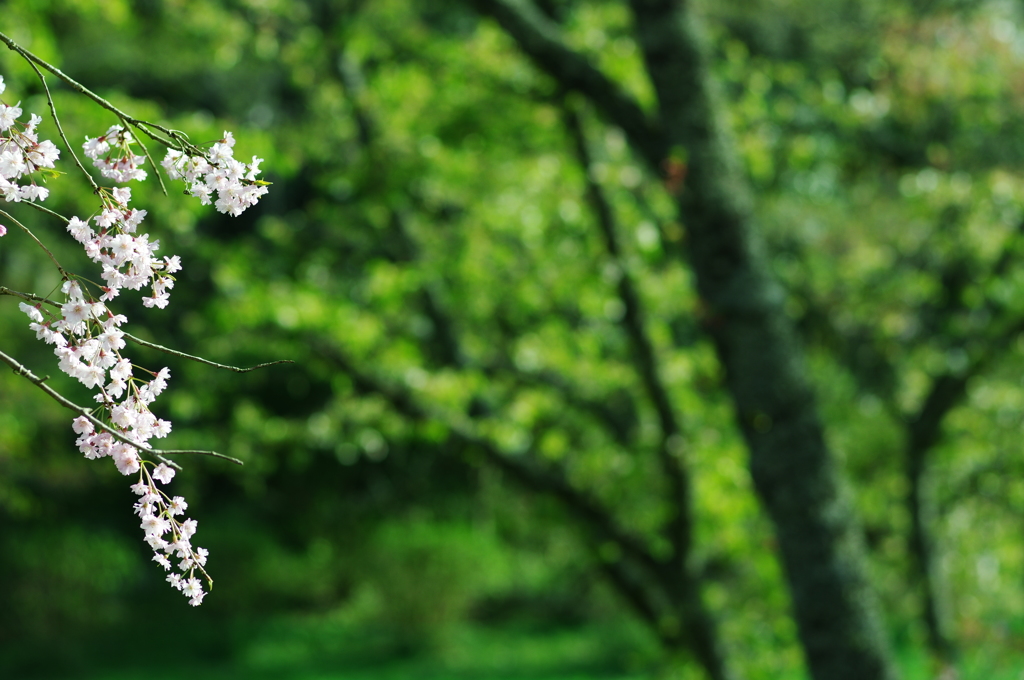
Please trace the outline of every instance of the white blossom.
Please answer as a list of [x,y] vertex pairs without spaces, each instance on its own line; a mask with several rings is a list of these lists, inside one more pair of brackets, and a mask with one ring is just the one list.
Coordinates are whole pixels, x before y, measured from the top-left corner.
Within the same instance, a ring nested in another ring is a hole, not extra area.
[[[127,187],[99,188],[100,205],[87,217],[72,216],[65,229],[99,271],[81,278],[65,273],[60,290],[64,297],[53,306],[23,302],[19,304],[37,338],[52,346],[60,370],[94,390],[95,407],[88,417],[80,414],[71,421],[78,449],[89,461],[110,457],[120,474],[138,476],[130,488],[138,499],[132,504],[155,562],[170,572],[172,556],[178,560],[178,573],[169,573],[166,580],[198,606],[206,595],[199,577],[209,578],[205,570],[208,550],[191,546],[198,522],[185,516],[189,504],[180,496],[169,497],[158,485],[171,483],[176,473],[171,464],[149,460],[149,439],[169,436],[173,424],[152,413],[151,406],[167,387],[171,371],[165,367],[154,373],[143,368],[135,371],[131,360],[122,354],[126,347],[125,316],[111,311],[107,305],[124,291],[150,291],[141,297],[145,307],[166,308],[182,265],[179,256],[156,256],[161,243],[142,230],[148,211],[130,206],[133,192]],[[229,131],[206,152],[191,156],[179,150],[170,150],[161,165],[172,178],[185,180],[187,192],[225,214],[238,215],[267,193],[267,183],[258,179],[261,158],[244,164],[234,158],[235,139]],[[0,198],[10,202],[47,200],[50,190],[36,182],[38,170],[55,168],[61,152],[51,141],[38,139],[42,117],[31,113],[27,123],[21,122],[22,106],[0,102]],[[120,183],[146,179],[145,157],[135,153],[133,132],[115,124],[102,135],[86,139],[82,150],[104,177]],[[6,89],[0,75],[0,94]]]

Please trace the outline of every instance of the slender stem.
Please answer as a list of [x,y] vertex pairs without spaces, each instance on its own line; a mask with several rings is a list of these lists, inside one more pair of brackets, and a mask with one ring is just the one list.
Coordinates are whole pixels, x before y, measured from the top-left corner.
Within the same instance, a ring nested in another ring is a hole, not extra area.
[[93,189],[93,193],[99,193],[99,188],[92,176],[86,169],[79,159],[64,132],[58,117],[54,102],[44,75],[39,69],[35,63],[29,60],[29,64],[38,76],[43,87],[51,113],[60,136],[75,162],[78,167],[86,177]]
[[173,461],[162,456],[158,455],[157,458],[162,462],[169,466],[174,468],[180,471],[182,468],[180,465]]
[[[142,148],[146,157],[154,169],[154,173],[156,176],[161,188],[163,194],[167,197],[168,193],[158,167],[145,144],[140,137],[136,135],[135,139]],[[127,127],[127,121],[123,120]]]
[[222,454],[212,451],[187,449],[183,450],[175,450],[153,449],[143,448],[138,445],[133,443],[132,445],[151,455],[158,456],[185,455],[199,455],[217,458],[231,462],[238,465],[244,465],[243,460]]
[[196,356],[191,355],[157,344],[146,341],[125,332],[124,337],[140,345],[161,351],[169,354],[215,367],[240,373],[244,373],[270,366],[280,364],[291,364],[296,363],[292,360],[281,360],[264,363],[248,368],[243,368],[226,365],[218,363]]
[[[294,360],[281,360],[259,364],[253,367],[243,368],[226,365],[195,356],[154,343],[149,342],[125,332],[124,337],[140,345],[161,351],[169,354],[215,367],[240,373],[244,373],[278,364],[294,364]],[[25,300],[41,302],[60,308],[61,304],[48,298],[34,294],[17,291],[0,285],[0,295],[8,295],[21,298]]]
[[562,106],[564,122],[572,140],[576,157],[585,179],[586,196],[601,232],[609,260],[619,268],[618,294],[624,310],[621,322],[634,347],[633,358],[635,369],[657,413],[662,433],[658,454],[670,495],[671,516],[664,530],[672,548],[673,564],[677,579],[683,579],[692,545],[692,497],[689,475],[677,453],[682,441],[682,428],[660,370],[656,349],[646,328],[646,312],[635,280],[626,263],[618,237],[618,227],[611,203],[603,188],[589,172],[593,160],[578,109],[568,98],[563,98]]
[[70,275],[59,263],[51,251],[25,226],[8,213],[0,209],[0,216],[2,216],[19,227],[24,231],[44,250],[61,274],[64,279],[70,279]]
[[13,290],[3,286],[0,286],[0,295],[8,295],[22,298],[27,301],[31,301],[42,302],[61,309],[61,304],[48,298],[30,293],[25,293]]
[[0,351],[0,360],[9,365],[15,373],[24,377],[34,384],[63,406],[83,416],[91,422],[93,426],[109,433],[116,439],[131,446],[152,457],[187,454],[208,456],[226,460],[239,465],[244,464],[241,460],[211,451],[195,450],[164,450],[150,448],[130,439],[93,416],[89,409],[79,406],[45,384],[46,378],[40,378],[12,357]]
[[[48,71],[64,82],[74,90],[89,98],[102,107],[110,111],[125,122],[142,131],[156,141],[169,146],[177,145],[181,149],[188,150],[196,155],[203,155],[202,151],[192,144],[180,133],[160,125],[136,119],[123,112],[108,101],[85,87],[57,68],[23,48],[3,33],[0,33],[0,41],[28,61],[37,65]],[[150,127],[159,131],[172,140],[173,145],[155,135],[148,128]]]
[[70,222],[68,218],[38,203],[34,202],[29,202],[28,205],[33,208],[39,211],[60,219],[66,224]]

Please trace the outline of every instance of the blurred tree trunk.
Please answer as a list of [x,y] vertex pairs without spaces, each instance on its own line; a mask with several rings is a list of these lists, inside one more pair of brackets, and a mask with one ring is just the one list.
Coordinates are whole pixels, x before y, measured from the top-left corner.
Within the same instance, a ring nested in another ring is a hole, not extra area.
[[890,677],[894,675],[868,580],[860,532],[840,470],[827,447],[792,326],[784,311],[782,291],[768,274],[768,264],[753,229],[751,200],[724,130],[712,87],[701,28],[685,3],[668,0],[633,0],[638,37],[657,96],[669,148],[686,154],[686,185],[677,192],[680,217],[687,228],[689,257],[706,310],[705,324],[723,364],[741,428],[749,446],[751,471],[758,492],[775,525],[801,639],[813,677],[823,680]]
[[629,95],[561,41],[558,29],[529,3],[513,0],[475,0],[481,10],[493,16],[535,62],[565,88],[583,93],[604,117],[624,130],[635,152],[666,179],[666,186],[677,198],[680,219],[687,229],[686,249],[704,306],[703,324],[723,365],[741,429],[749,447],[751,472],[758,492],[774,523],[801,640],[812,675],[819,680],[857,680],[895,677],[867,574],[861,534],[840,469],[827,445],[792,324],[784,312],[782,291],[768,273],[768,263],[754,230],[749,191],[721,123],[722,118],[710,81],[707,52],[698,23],[685,2],[673,0],[632,0],[637,36],[658,100],[657,118],[652,122]]

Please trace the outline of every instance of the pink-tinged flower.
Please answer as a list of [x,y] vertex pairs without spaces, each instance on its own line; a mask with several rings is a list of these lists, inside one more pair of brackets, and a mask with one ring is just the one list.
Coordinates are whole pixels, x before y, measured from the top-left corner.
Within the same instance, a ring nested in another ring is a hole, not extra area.
[[197,521],[193,519],[189,519],[181,524],[180,529],[182,538],[186,541],[192,537],[195,534],[197,526]]
[[170,522],[165,518],[150,514],[143,516],[140,526],[147,534],[151,534],[162,535],[170,529]]
[[178,537],[178,539],[170,543],[168,553],[173,553],[180,558],[186,558],[191,554],[192,550],[190,542],[186,539]]
[[165,267],[164,269],[166,273],[171,274],[181,270],[180,257],[176,255],[169,257],[164,256]]
[[49,190],[34,184],[31,184],[20,188],[20,196],[22,200],[32,201],[37,200],[41,201],[48,197],[49,193]]
[[132,209],[125,214],[124,225],[124,230],[129,233],[134,233],[139,225],[145,218],[149,211],[143,210]]
[[119,215],[117,211],[112,209],[104,209],[99,216],[94,218],[97,226],[106,229],[113,225],[117,222]]
[[112,455],[116,466],[123,476],[138,472],[140,468],[140,460],[134,447],[120,442],[113,447]]
[[123,403],[115,405],[111,411],[111,418],[114,423],[120,427],[127,429],[133,427],[136,421],[137,413],[130,405]]
[[105,370],[98,365],[89,365],[79,370],[78,378],[82,384],[89,388],[100,386],[105,382]]
[[83,292],[79,283],[77,280],[67,280],[61,285],[61,292],[68,296],[69,300],[74,301],[84,301],[84,297]]
[[20,117],[22,113],[22,109],[17,106],[8,106],[0,103],[0,131],[5,130],[13,126],[18,117]]
[[7,232],[7,228],[3,225],[0,225],[0,237],[1,237],[5,236]]
[[184,513],[188,506],[187,502],[180,496],[176,496],[172,498],[168,508],[169,513],[173,516],[180,515]]
[[152,559],[159,564],[166,570],[170,570],[172,565],[168,559],[164,555],[158,554],[154,554]]
[[154,551],[161,550],[167,552],[170,545],[166,540],[155,534],[147,534],[144,539]]
[[72,428],[75,433],[85,435],[90,435],[94,433],[94,428],[92,422],[88,420],[85,416],[79,416],[73,420],[73,424]]
[[131,196],[131,189],[128,187],[116,187],[111,190],[111,193],[115,201],[117,201],[121,206],[126,206],[130,200]]
[[41,304],[31,305],[24,302],[19,302],[19,309],[29,316],[32,321],[37,323],[41,323],[45,320],[41,313]]
[[166,307],[169,301],[169,295],[165,294],[161,295],[155,295],[152,297],[143,297],[142,299],[144,307],[151,308],[155,307],[162,309]]
[[91,305],[81,300],[74,300],[60,307],[64,319],[70,326],[74,326],[87,319],[91,316],[92,309]]
[[[54,145],[52,141],[45,140],[26,150],[26,159],[38,168],[53,168],[55,162],[59,156],[60,150]],[[37,117],[33,114],[33,121]]]
[[124,333],[115,327],[107,328],[102,334],[96,337],[102,349],[108,352],[111,352],[125,348],[125,342],[123,338]]
[[160,463],[155,469],[152,474],[152,477],[165,484],[169,483],[175,475],[175,470],[163,463]]
[[200,581],[197,578],[193,577],[184,581],[182,590],[185,595],[189,597],[202,596],[202,589]]
[[170,370],[167,366],[161,369],[150,383],[149,388],[154,396],[159,396],[166,388],[168,380],[170,376]]
[[146,492],[133,507],[134,513],[141,518],[155,513],[159,513],[159,508],[155,507],[160,498],[157,494]]
[[132,370],[131,361],[126,358],[121,358],[110,371],[110,376],[112,380],[121,381],[126,381],[132,376]]
[[152,431],[155,438],[165,438],[171,431],[172,425],[169,421],[162,419],[157,419]]
[[76,241],[83,244],[95,238],[95,234],[88,224],[88,220],[82,220],[77,217],[72,217],[67,226],[67,230]]

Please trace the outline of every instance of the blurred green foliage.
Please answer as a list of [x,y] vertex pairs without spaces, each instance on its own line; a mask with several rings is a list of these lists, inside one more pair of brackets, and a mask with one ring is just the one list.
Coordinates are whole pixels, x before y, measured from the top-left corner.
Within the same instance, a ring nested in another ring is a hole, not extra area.
[[[67,415],[25,380],[0,374],[0,675],[131,678],[164,626],[194,677],[700,677],[691,662],[662,656],[656,640],[603,578],[601,565],[618,559],[615,545],[595,544],[552,498],[516,486],[470,445],[452,443],[453,424],[465,418],[505,456],[556,467],[652,544],[668,510],[656,458],[657,418],[641,387],[616,285],[624,270],[636,279],[663,379],[685,423],[681,451],[696,482],[697,554],[728,648],[747,678],[804,677],[770,525],[753,496],[744,451],[687,268],[667,254],[687,238],[663,186],[631,154],[623,136],[578,102],[593,162],[582,169],[565,129],[565,94],[532,67],[500,29],[461,4],[418,0],[8,0],[0,3],[0,30],[128,111],[185,130],[197,142],[235,131],[238,157],[263,156],[272,193],[240,219],[226,219],[152,183],[132,190],[164,252],[185,261],[169,309],[156,313],[126,299],[122,306],[142,337],[236,366],[289,357],[297,363],[238,376],[133,347],[136,364],[171,367],[173,380],[157,408],[175,424],[168,446],[211,448],[245,460],[244,469],[190,458],[173,487],[188,498],[217,585],[203,607],[193,611],[163,584],[131,515],[132,494],[111,466],[81,460]],[[907,678],[931,677],[917,578],[911,568],[905,451],[908,426],[941,376],[965,379],[964,396],[944,417],[925,478],[942,600],[965,678],[1018,677],[1024,641],[1022,414],[1024,157],[1021,9],[1009,3],[730,0],[706,5],[714,31],[714,69],[757,201],[759,222],[808,351],[828,433],[853,480],[877,589]],[[654,101],[624,2],[554,0],[542,4],[561,21],[568,44],[585,53],[646,106]],[[57,375],[49,351],[34,340],[13,298],[0,299],[2,347],[82,403],[89,394]],[[14,229],[0,243],[0,283],[45,295],[60,283],[43,256]],[[69,139],[80,140],[113,124],[109,115],[59,86],[54,99]],[[12,52],[0,54],[8,101],[43,114],[46,105],[34,75]],[[602,186],[617,218],[623,255],[609,258],[584,193],[588,175]],[[57,223],[9,205],[76,272],[90,267]],[[90,210],[90,194],[70,171],[52,185],[51,208],[68,215]],[[360,384],[346,365],[414,397],[431,415],[414,419]]]

